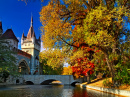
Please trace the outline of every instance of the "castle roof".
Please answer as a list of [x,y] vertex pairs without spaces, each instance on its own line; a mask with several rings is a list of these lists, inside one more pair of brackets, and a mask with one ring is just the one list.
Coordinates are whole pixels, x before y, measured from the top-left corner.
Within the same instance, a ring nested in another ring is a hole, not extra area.
[[6,31],[2,36],[2,38],[7,39],[13,39],[17,41],[18,43],[19,41],[16,37],[13,31],[11,30],[13,29],[7,29]]
[[27,39],[32,39],[30,38],[35,37],[36,39],[35,33],[33,27],[33,17],[31,17],[31,25],[27,35]]
[[32,37],[36,37],[34,31],[33,26],[31,26],[29,30],[27,35],[27,39],[31,39]]
[[30,54],[19,49],[18,50],[18,54],[26,57],[31,58],[31,54]]

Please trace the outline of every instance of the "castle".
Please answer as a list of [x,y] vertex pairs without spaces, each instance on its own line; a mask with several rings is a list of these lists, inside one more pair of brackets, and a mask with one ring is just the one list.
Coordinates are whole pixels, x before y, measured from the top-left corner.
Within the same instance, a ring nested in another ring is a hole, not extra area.
[[39,64],[39,56],[41,40],[40,38],[40,36],[37,40],[35,34],[33,27],[33,17],[31,17],[31,23],[27,36],[24,35],[24,31],[21,38],[21,49],[23,50],[18,49],[18,43],[19,41],[15,35],[12,29],[8,29],[4,32],[6,33],[3,33],[2,24],[2,22],[0,22],[0,36],[5,39],[5,40],[9,42],[9,43],[13,48],[14,51],[17,51],[17,62],[16,64],[18,68],[20,73],[25,75],[28,74],[42,74],[42,71]]

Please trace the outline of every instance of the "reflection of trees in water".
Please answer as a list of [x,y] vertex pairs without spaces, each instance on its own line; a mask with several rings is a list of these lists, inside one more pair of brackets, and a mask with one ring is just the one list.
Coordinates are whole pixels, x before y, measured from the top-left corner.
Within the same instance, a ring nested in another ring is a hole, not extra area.
[[91,97],[89,96],[88,95],[87,90],[86,89],[82,89],[79,87],[78,89],[77,87],[73,89],[73,96],[71,97]]
[[71,97],[119,97],[108,93],[106,93],[97,91],[84,88],[77,87],[73,89],[73,96]]
[[15,85],[17,86],[9,86],[3,87],[1,88],[5,91],[0,91],[0,97],[117,97],[117,96],[110,94],[105,93],[92,90],[86,89],[82,89],[79,87],[74,87],[67,85],[63,87],[59,86],[45,85],[17,85],[19,86]]

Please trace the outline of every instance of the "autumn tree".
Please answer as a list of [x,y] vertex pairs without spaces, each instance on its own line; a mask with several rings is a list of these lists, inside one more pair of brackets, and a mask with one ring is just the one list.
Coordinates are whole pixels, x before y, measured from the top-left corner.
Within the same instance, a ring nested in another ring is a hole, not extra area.
[[67,67],[63,67],[63,73],[61,74],[66,75],[72,75],[72,67],[70,65]]
[[[50,66],[49,66],[45,63],[47,63],[47,61],[43,59],[42,63],[40,63],[41,67],[42,67],[43,73],[41,74],[46,75],[61,75],[63,70],[62,71],[63,66],[58,67],[55,69]],[[44,62],[43,63],[43,61],[44,61]]]
[[[104,59],[108,67],[112,77],[114,80],[115,74],[115,66],[117,63],[119,59],[118,59],[121,54],[120,48],[119,44],[124,43],[120,40],[126,38],[129,38],[129,33],[127,29],[125,29],[125,23],[129,22],[130,17],[129,12],[130,5],[130,1],[126,0],[74,0],[51,0],[48,5],[43,7],[40,13],[40,20],[43,26],[42,25],[41,29],[43,32],[42,36],[43,44],[45,48],[60,48],[58,49],[64,48],[64,53],[68,53],[68,57],[72,56],[80,50],[78,50],[74,52],[72,51],[76,48],[79,49],[81,48],[83,44],[88,45],[87,47],[92,48],[94,48],[94,50],[100,50],[102,55],[106,59]],[[98,63],[95,58],[99,55],[95,53],[93,56],[93,60],[88,57],[87,56],[88,61],[94,62]],[[80,52],[78,56],[82,56]],[[79,51],[84,52],[84,49]],[[89,54],[91,53],[86,53]]]
[[130,84],[129,79],[130,81],[130,47],[129,49],[130,45],[130,41],[127,41],[123,43],[120,45],[121,50],[120,48],[121,54],[122,55],[118,57],[119,60],[116,66],[115,65],[116,70],[115,79],[114,77],[115,81],[116,81],[120,84],[118,85],[125,84]]
[[[54,50],[50,49],[46,49],[48,50],[45,50],[41,52],[40,53],[39,58],[40,56],[40,63],[42,64],[43,68],[43,72],[51,72],[47,74],[50,74],[54,73],[57,74],[61,74],[62,72],[63,65],[64,61],[64,53],[63,55],[62,50],[58,49],[52,49]],[[50,69],[49,71],[47,70]],[[53,71],[50,71],[51,70]]]
[[130,16],[129,11],[126,6],[119,6],[115,7],[110,10],[106,7],[102,5],[100,5],[95,9],[91,10],[86,17],[86,19],[84,19],[84,25],[83,30],[85,34],[85,37],[86,43],[92,46],[94,46],[96,47],[103,52],[105,59],[112,77],[114,84],[114,79],[116,71],[115,72],[115,67],[121,59],[120,57],[122,56],[121,54],[122,52],[120,48],[120,44],[124,42],[128,42],[129,32],[124,26],[125,23],[128,22],[125,18]]
[[[83,32],[77,33],[76,30],[76,26],[75,27],[75,29],[73,29],[74,25],[81,25],[82,25],[83,20],[85,17],[87,10],[85,10],[84,6],[81,5],[84,4],[80,1],[77,2],[73,1],[64,1],[64,4],[61,4],[60,1],[58,1],[52,0],[47,6],[43,7],[40,13],[41,16],[40,19],[43,25],[43,27],[41,27],[42,31],[44,32],[42,36],[43,42],[44,47],[47,48],[62,48],[65,54],[68,53],[68,56],[71,56],[71,53],[73,53],[72,49],[73,50],[75,48],[80,48],[80,46],[77,46],[77,43],[81,45],[84,43],[84,34]],[[68,6],[68,7],[66,6],[67,4]]]

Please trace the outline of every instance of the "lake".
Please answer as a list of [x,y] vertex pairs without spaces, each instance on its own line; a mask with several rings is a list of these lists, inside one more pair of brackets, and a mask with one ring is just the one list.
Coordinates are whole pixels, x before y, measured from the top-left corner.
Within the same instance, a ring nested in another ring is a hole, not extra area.
[[82,89],[78,87],[74,87],[67,85],[64,86],[60,85],[62,86],[48,85],[12,85],[8,86],[4,86],[0,87],[0,97],[119,97],[111,94],[95,91],[93,90]]

